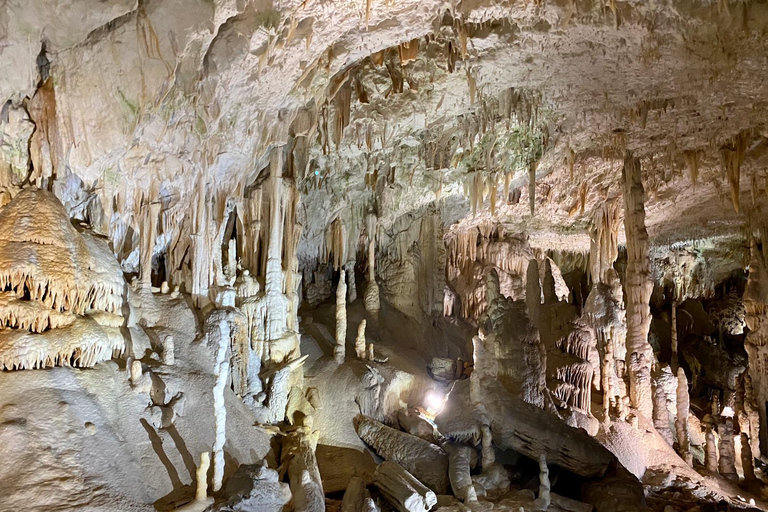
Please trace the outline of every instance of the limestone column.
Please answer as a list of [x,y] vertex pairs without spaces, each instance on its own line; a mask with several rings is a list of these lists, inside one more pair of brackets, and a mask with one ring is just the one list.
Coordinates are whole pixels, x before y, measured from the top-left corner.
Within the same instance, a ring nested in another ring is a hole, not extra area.
[[336,309],[335,313],[336,319],[336,344],[334,348],[334,359],[338,364],[342,364],[345,359],[345,350],[347,327],[346,298],[347,294],[346,273],[342,267],[336,293]]
[[143,216],[140,253],[140,282],[143,288],[148,288],[151,286],[152,264],[155,242],[157,235],[157,227],[161,204],[158,202],[147,201],[143,206]]
[[645,217],[644,206],[645,194],[642,182],[640,161],[627,151],[622,172],[627,256],[627,264],[625,284],[627,300],[627,357],[626,361],[629,375],[631,405],[647,418],[652,418],[653,405],[650,372],[653,356],[652,348],[648,340],[651,318],[649,303],[653,285],[650,271],[649,240],[645,225]]
[[[768,318],[766,314],[768,310],[768,271],[765,254],[766,248],[764,240],[762,253],[756,240],[752,239],[750,249],[750,259],[748,280],[743,297],[746,324],[749,329],[745,339],[745,346],[748,356],[748,367],[751,390],[750,396],[756,405],[759,418],[759,444],[760,452],[764,454],[768,453],[768,417],[765,404],[768,400]],[[757,444],[757,439],[752,441]]]
[[377,219],[374,214],[368,214],[366,221],[366,228],[368,239],[368,282],[365,289],[364,296],[364,304],[366,310],[375,316],[378,314],[380,307],[379,290],[375,275],[375,235]]
[[722,477],[732,480],[738,480],[735,464],[735,448],[733,436],[733,422],[732,418],[727,418],[721,423],[719,428],[721,441],[719,447],[719,471]]

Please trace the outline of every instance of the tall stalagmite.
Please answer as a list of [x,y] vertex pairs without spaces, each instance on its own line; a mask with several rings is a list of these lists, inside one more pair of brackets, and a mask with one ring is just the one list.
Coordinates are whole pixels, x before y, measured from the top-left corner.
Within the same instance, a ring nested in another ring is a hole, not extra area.
[[750,259],[748,279],[743,298],[745,311],[745,319],[749,331],[745,339],[745,348],[749,357],[749,375],[752,385],[752,394],[757,406],[759,417],[759,444],[760,450],[763,454],[768,453],[768,435],[766,411],[766,402],[768,398],[768,289],[768,265],[766,265],[765,248],[761,251],[757,240],[752,239],[750,249]]
[[625,217],[624,221],[625,227],[627,254],[627,264],[625,285],[627,301],[627,366],[629,371],[631,404],[648,419],[652,419],[653,402],[652,398],[650,372],[653,356],[652,348],[648,340],[651,318],[649,302],[653,287],[650,270],[649,240],[645,225],[645,212],[644,208],[645,192],[642,183],[640,161],[628,152],[625,156],[622,174]]
[[347,327],[346,298],[347,291],[346,278],[346,273],[342,267],[339,281],[337,287],[335,317],[336,315],[336,344],[334,348],[334,359],[338,364],[342,364],[345,359],[345,350]]

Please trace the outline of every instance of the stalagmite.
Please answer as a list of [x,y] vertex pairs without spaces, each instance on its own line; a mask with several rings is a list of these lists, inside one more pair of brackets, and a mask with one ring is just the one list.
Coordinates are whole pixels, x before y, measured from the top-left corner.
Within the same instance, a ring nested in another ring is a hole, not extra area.
[[[674,443],[672,433],[670,427],[669,415],[667,407],[666,396],[660,383],[657,383],[653,388],[654,407],[653,412],[653,420],[654,426],[659,434],[671,447]],[[680,437],[678,432],[678,438]]]
[[758,240],[752,238],[750,242],[750,252],[749,271],[747,283],[743,297],[746,324],[749,329],[746,336],[744,345],[748,355],[749,364],[748,369],[752,392],[752,398],[756,404],[759,417],[759,444],[760,452],[764,454],[768,453],[768,416],[766,410],[766,404],[768,400],[768,286],[768,267],[765,256],[766,240],[762,239],[762,252],[758,244]]
[[214,502],[214,498],[207,496],[208,483],[207,482],[207,477],[210,464],[210,452],[202,452],[200,456],[200,462],[196,471],[196,488],[195,499],[191,502],[174,510],[181,512],[202,512],[210,507]]
[[627,242],[627,266],[625,284],[627,300],[627,365],[629,373],[631,405],[647,418],[652,418],[653,404],[651,388],[650,369],[653,359],[653,351],[648,340],[651,318],[649,302],[653,287],[650,271],[649,244],[645,223],[645,213],[644,209],[645,193],[642,182],[640,161],[628,152],[625,156],[622,174],[625,217],[624,223]]
[[745,480],[753,480],[755,477],[753,457],[748,434],[743,432],[740,434],[741,448],[741,460]]
[[378,512],[378,509],[371,498],[364,481],[359,476],[353,476],[350,480],[345,491],[339,512]]
[[671,325],[671,342],[672,356],[671,365],[673,370],[676,370],[679,363],[678,360],[678,343],[677,320],[676,311],[677,313],[677,304],[674,300],[671,307],[671,317],[670,321]]
[[610,410],[612,401],[615,399],[615,393],[613,383],[613,377],[615,374],[615,364],[613,355],[612,344],[610,342],[605,345],[605,351],[602,363],[602,379],[603,401],[603,420],[606,421],[610,420]]
[[537,509],[545,511],[548,509],[551,501],[550,490],[549,470],[547,464],[546,456],[542,453],[539,457],[539,461],[540,477],[539,494],[534,503]]
[[396,462],[386,461],[377,466],[374,477],[374,483],[386,498],[401,512],[429,512],[437,503],[437,498],[434,492],[426,487],[412,475]]
[[448,457],[442,449],[422,439],[407,433],[394,429],[365,416],[359,415],[355,418],[355,427],[359,437],[377,453],[381,458],[398,463],[421,482],[438,494],[445,494],[448,487]]
[[133,360],[130,365],[130,382],[133,390],[139,393],[149,393],[152,388],[152,381],[149,373],[144,373],[142,369],[142,362],[139,360]]
[[220,491],[222,485],[225,464],[224,453],[224,447],[226,440],[226,411],[224,395],[229,379],[229,362],[227,355],[229,349],[230,331],[229,321],[223,320],[219,323],[220,333],[219,345],[216,352],[216,364],[215,371],[216,381],[213,391],[215,427],[215,438],[213,446],[213,474],[212,483],[214,492]]
[[174,337],[171,335],[166,335],[163,340],[163,345],[162,360],[164,364],[169,365],[173,365],[175,362],[175,348]]
[[347,288],[346,283],[346,273],[342,270],[337,288],[336,297],[336,310],[335,314],[336,318],[336,343],[334,349],[334,358],[337,364],[342,364],[345,359],[347,324],[346,301]]
[[196,477],[197,483],[195,499],[198,501],[203,501],[208,499],[207,494],[207,476],[210,463],[210,452],[203,452],[200,456],[200,462],[196,472]]
[[471,459],[473,448],[466,444],[449,442],[442,445],[448,455],[449,465],[449,478],[452,491],[454,495],[464,503],[477,501],[477,495],[470,474]]
[[320,474],[315,453],[317,442],[313,434],[307,433],[307,427],[301,427],[296,432],[292,432],[283,439],[282,456],[283,464],[287,464],[287,470],[291,491],[293,495],[293,511],[298,512],[325,512],[325,498]]
[[706,441],[705,464],[707,470],[713,473],[718,473],[718,448],[716,442],[714,430],[712,426],[708,424],[706,434]]
[[368,344],[367,357],[368,361],[373,362],[375,361],[375,355],[373,342]]
[[738,475],[736,471],[735,460],[735,451],[733,427],[733,418],[725,418],[725,421],[721,422],[718,429],[720,434],[719,455],[719,461],[718,466],[720,474],[724,477],[731,480],[738,480]]
[[365,337],[366,321],[364,318],[359,325],[357,335],[355,341],[355,350],[357,358],[362,360],[366,359],[366,339]]
[[683,368],[679,367],[677,371],[677,378],[678,384],[676,393],[677,413],[677,417],[675,423],[678,442],[678,450],[681,457],[690,465],[692,465],[692,455],[690,451],[690,445],[688,429],[688,417],[690,406],[690,401],[688,391],[688,383]]

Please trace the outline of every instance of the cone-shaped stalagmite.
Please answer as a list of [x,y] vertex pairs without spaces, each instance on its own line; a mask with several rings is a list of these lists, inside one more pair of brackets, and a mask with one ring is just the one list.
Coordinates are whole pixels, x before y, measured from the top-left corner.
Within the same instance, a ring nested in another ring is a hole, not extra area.
[[628,152],[625,157],[622,175],[625,218],[625,227],[627,254],[627,264],[625,285],[627,301],[627,365],[629,372],[631,404],[648,419],[652,418],[653,405],[651,387],[650,370],[653,357],[653,351],[648,340],[651,318],[649,303],[653,287],[650,270],[649,241],[645,225],[645,213],[644,208],[645,192],[642,183],[640,161]]

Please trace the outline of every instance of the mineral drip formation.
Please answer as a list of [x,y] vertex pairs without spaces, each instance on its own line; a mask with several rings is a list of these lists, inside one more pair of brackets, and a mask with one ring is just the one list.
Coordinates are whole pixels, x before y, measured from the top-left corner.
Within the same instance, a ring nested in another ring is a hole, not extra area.
[[626,362],[629,375],[630,398],[633,406],[648,419],[652,418],[653,405],[650,372],[653,356],[652,348],[648,340],[651,318],[649,302],[653,286],[651,279],[648,236],[645,225],[645,211],[644,207],[645,195],[642,180],[640,161],[629,152],[625,155],[622,176],[625,218],[624,223],[627,245],[627,264],[625,288],[627,299],[627,339],[626,343],[627,351]]

